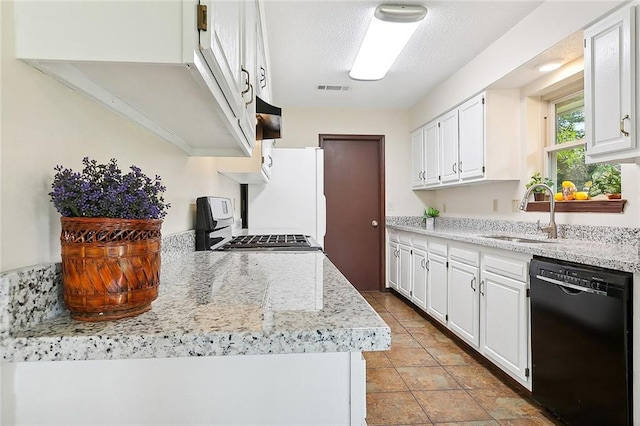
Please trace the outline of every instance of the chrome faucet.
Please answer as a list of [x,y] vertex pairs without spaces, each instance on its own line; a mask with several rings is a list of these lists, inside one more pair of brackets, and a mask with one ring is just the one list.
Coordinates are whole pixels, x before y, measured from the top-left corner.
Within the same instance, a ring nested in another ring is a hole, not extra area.
[[555,202],[553,190],[548,186],[544,184],[540,183],[539,184],[535,184],[529,187],[525,193],[520,205],[519,210],[525,210],[527,206],[529,197],[533,190],[539,187],[542,188],[549,193],[550,197],[550,222],[548,226],[540,227],[540,221],[538,221],[538,230],[548,233],[548,238],[553,239],[557,239],[557,226],[555,222]]

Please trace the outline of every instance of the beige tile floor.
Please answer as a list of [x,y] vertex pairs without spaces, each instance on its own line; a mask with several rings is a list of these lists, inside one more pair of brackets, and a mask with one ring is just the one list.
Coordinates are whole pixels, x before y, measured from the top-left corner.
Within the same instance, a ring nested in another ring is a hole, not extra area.
[[501,425],[518,426],[556,425],[560,423],[544,415],[540,407],[527,396],[526,392],[501,379],[499,374],[494,374],[495,368],[479,356],[472,356],[431,322],[425,318],[399,296],[393,293],[363,292],[363,296],[392,329],[392,347],[389,351],[364,353],[367,363],[367,425],[459,425],[478,426]]

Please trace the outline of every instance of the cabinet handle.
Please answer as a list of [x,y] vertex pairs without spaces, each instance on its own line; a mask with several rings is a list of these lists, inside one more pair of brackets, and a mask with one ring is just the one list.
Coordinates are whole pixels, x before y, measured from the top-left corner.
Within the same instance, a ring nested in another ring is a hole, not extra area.
[[620,131],[623,135],[628,137],[629,136],[629,132],[625,130],[624,122],[625,120],[629,120],[630,118],[629,114],[627,114],[621,119],[620,124]]
[[480,283],[480,293],[483,297],[484,295],[483,288],[484,284],[484,280],[483,279]]
[[473,291],[475,292],[476,290],[475,286],[474,288],[474,283],[476,279],[476,277],[472,277],[471,282],[470,280],[470,285]]
[[452,167],[453,171],[453,173],[457,173],[456,167],[457,165],[457,163],[453,163]]
[[269,157],[269,166],[267,166],[271,168],[273,164],[273,159],[271,155],[267,156]]
[[425,264],[426,266],[426,270],[429,271],[429,260],[426,260]]
[[253,85],[251,84],[249,84],[250,89],[251,93],[249,101],[245,103],[245,108],[247,108],[254,100],[254,92]]
[[246,89],[241,92],[241,96],[244,97],[245,94],[249,92],[250,88],[250,75],[248,71],[242,67],[241,70],[242,73],[246,74]]
[[264,89],[266,86],[267,85],[266,80],[266,71],[264,67],[260,67],[260,85],[261,89]]
[[463,171],[462,166],[462,161],[459,161],[458,167],[458,171],[461,173]]

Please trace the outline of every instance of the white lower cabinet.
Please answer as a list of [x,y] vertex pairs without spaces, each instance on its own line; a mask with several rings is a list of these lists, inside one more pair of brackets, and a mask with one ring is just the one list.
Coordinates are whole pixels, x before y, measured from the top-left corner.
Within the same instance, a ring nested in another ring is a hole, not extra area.
[[398,262],[399,267],[398,276],[398,291],[407,298],[411,298],[412,287],[411,284],[411,259],[412,251],[411,246],[401,243],[399,245],[399,258]]
[[529,287],[527,278],[528,262],[526,258],[518,259],[490,254],[486,254],[483,259],[483,267],[481,275],[480,296],[480,349],[481,353],[521,383],[530,388],[529,375],[529,353],[530,323],[529,302],[527,291]]
[[412,288],[411,301],[425,311],[427,307],[426,303],[427,297],[427,252],[421,249],[413,247],[412,252]]
[[529,284],[528,269],[531,256],[498,249],[457,242],[415,234],[409,239],[411,233],[390,231],[388,247],[389,287],[393,288],[446,327],[525,387],[531,390],[530,371],[530,310],[528,294]]
[[399,244],[397,240],[398,236],[397,233],[389,233],[387,248],[387,257],[388,283],[388,287],[398,290],[398,277],[399,269],[398,265],[399,253]]
[[451,247],[449,255],[450,262],[448,273],[448,328],[477,349],[480,343],[479,332],[480,325],[479,308],[479,251],[462,249],[457,247]]
[[446,243],[430,241],[428,253],[427,288],[427,313],[439,321],[446,325],[447,323],[447,304],[448,284],[447,267],[448,263],[447,258],[447,247]]

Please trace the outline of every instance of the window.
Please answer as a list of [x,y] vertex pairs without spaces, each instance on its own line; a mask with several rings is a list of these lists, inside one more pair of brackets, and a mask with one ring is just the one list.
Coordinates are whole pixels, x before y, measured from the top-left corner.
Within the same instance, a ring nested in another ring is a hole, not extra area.
[[611,193],[620,193],[620,166],[616,164],[585,164],[585,144],[584,137],[585,133],[584,112],[584,93],[581,91],[549,102],[549,115],[547,119],[550,129],[549,143],[545,150],[548,157],[548,175],[554,182],[556,191],[560,191],[563,182],[570,181],[576,186],[577,191],[588,192],[590,197]]

